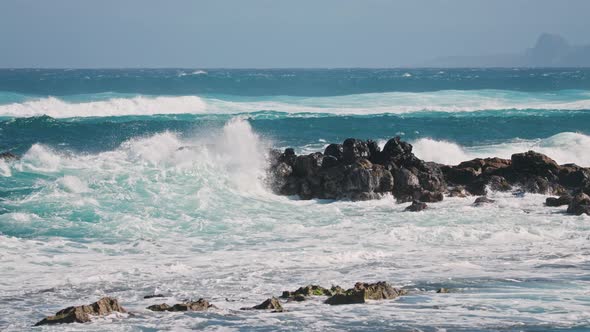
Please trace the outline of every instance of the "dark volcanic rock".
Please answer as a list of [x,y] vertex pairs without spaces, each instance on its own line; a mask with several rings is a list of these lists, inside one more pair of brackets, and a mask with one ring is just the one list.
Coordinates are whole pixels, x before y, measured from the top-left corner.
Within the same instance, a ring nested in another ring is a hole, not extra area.
[[572,201],[573,197],[568,194],[567,194],[557,197],[548,197],[545,202],[545,206],[556,207],[565,205],[569,205]]
[[214,305],[210,304],[207,300],[203,299],[199,299],[198,301],[195,301],[180,303],[170,306],[164,303],[162,304],[149,306],[147,309],[153,311],[166,311],[172,312],[195,311],[203,311],[207,310],[211,308],[216,308]]
[[343,148],[342,159],[345,163],[350,164],[361,158],[370,159],[370,152],[369,147],[366,142],[352,138],[348,138],[343,142],[342,146]]
[[572,200],[568,207],[567,212],[569,214],[580,215],[585,214],[590,215],[590,196],[584,193],[580,193],[575,195]]
[[155,294],[151,295],[147,295],[142,298],[146,299],[157,298],[161,298],[166,297],[162,294]]
[[427,209],[427,204],[423,202],[417,201],[413,201],[412,204],[405,208],[405,211],[416,212],[418,212]]
[[412,152],[412,145],[396,137],[387,142],[381,152],[376,142],[349,138],[342,144],[329,144],[323,154],[319,152],[297,157],[292,149],[286,149],[282,154],[275,150],[271,151],[269,158],[270,167],[268,173],[270,187],[277,193],[283,195],[297,195],[302,199],[349,199],[354,201],[374,199],[391,192],[399,203],[416,201],[427,202],[437,202],[444,199],[444,192],[450,196],[463,197],[470,195],[482,196],[488,194],[488,190],[495,191],[511,191],[517,189],[524,192],[558,195],[576,192],[584,192],[590,195],[590,169],[571,164],[559,166],[555,161],[545,155],[532,151],[512,155],[511,159],[493,158],[478,158],[463,162],[455,166],[448,166],[420,160]]
[[344,292],[336,294],[326,300],[325,303],[332,305],[352,304],[359,303],[365,303],[366,300],[378,300],[393,299],[406,293],[402,290],[394,288],[386,282],[368,283],[359,283],[361,282],[355,284],[354,288],[352,288]]
[[491,199],[490,199],[484,196],[480,197],[479,197],[474,201],[473,205],[476,206],[481,206],[487,204],[493,203],[496,201]]
[[82,323],[89,322],[92,316],[103,316],[108,315],[114,312],[118,312],[125,313],[126,311],[118,302],[115,298],[105,297],[100,299],[100,300],[89,305],[75,306],[58,311],[54,316],[47,317],[35,324],[35,326],[69,323]]
[[530,151],[523,153],[513,154],[511,158],[512,164],[512,168],[515,172],[522,173],[544,177],[552,177],[558,174],[559,166],[555,161],[543,154],[532,151]]
[[282,312],[283,308],[278,299],[274,297],[273,297],[266,300],[260,304],[250,308],[241,308],[241,310],[272,310],[276,312]]
[[0,160],[5,160],[9,161],[14,160],[18,160],[19,158],[18,156],[10,152],[4,152],[0,153]]

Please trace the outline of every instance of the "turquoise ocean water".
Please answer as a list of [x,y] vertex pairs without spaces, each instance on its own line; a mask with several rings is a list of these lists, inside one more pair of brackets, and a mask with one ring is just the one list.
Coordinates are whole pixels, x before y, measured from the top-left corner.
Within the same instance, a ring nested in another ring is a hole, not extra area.
[[[450,164],[477,157],[509,155],[531,149],[548,154],[559,162],[590,166],[590,69],[435,69],[209,70],[189,69],[135,70],[20,70],[0,70],[0,150],[22,155],[21,161],[0,162],[0,329],[27,331],[32,323],[68,305],[92,302],[103,295],[117,296],[136,317],[102,319],[85,326],[67,326],[73,330],[261,330],[539,331],[554,330],[582,331],[590,328],[590,218],[563,215],[560,208],[543,208],[544,195],[513,196],[508,193],[492,193],[498,204],[480,209],[469,206],[473,198],[448,198],[423,213],[403,213],[406,204],[396,204],[391,196],[368,202],[303,201],[273,195],[264,185],[265,154],[269,147],[294,147],[299,153],[322,150],[329,143],[355,137],[382,142],[397,135],[412,143],[419,158]],[[233,311],[310,283],[350,287],[354,282],[384,280],[416,292],[399,300],[355,306],[328,307],[317,300],[287,305],[288,313],[278,314]],[[148,312],[143,308],[155,302],[142,296],[162,292],[168,303],[205,296],[222,309],[216,312],[175,315]],[[435,294],[438,287],[455,289],[451,294]]]

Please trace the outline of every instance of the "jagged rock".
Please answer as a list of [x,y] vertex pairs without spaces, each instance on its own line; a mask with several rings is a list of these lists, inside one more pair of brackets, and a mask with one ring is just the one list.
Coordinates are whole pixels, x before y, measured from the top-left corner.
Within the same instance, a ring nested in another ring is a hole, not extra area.
[[496,201],[488,198],[489,197],[483,196],[482,197],[479,197],[474,201],[473,205],[475,206],[479,206],[487,204],[493,203]]
[[559,169],[559,165],[552,159],[543,154],[532,151],[527,151],[529,152],[514,154],[511,156],[512,168],[515,172],[539,176],[541,177],[552,178],[558,174]]
[[241,310],[272,310],[275,312],[282,312],[283,308],[278,299],[274,297],[273,297],[266,300],[260,304],[252,307],[250,308],[241,308]]
[[342,160],[343,154],[343,148],[342,144],[330,144],[325,148],[324,153],[324,155],[333,157],[338,161]]
[[590,215],[590,196],[584,193],[580,193],[575,195],[572,200],[568,207],[567,212],[569,214],[580,215],[585,214]]
[[342,159],[345,163],[350,164],[361,158],[370,159],[370,151],[368,146],[366,142],[352,138],[348,138],[343,142],[342,146],[343,150],[342,155]]
[[18,156],[10,152],[4,152],[0,153],[0,160],[5,160],[9,161],[14,160],[18,160],[19,158]]
[[185,311],[203,311],[207,310],[211,308],[216,308],[214,305],[210,304],[207,300],[203,299],[199,299],[198,301],[195,301],[180,303],[170,306],[165,303],[157,305],[154,305],[147,307],[148,310],[157,311],[182,312]]
[[435,292],[438,293],[448,293],[450,292],[449,289],[445,288],[440,288]]
[[355,284],[354,288],[352,288],[344,292],[336,294],[327,299],[325,303],[332,305],[350,304],[359,303],[365,303],[365,300],[378,300],[393,299],[402,295],[406,294],[405,291],[394,288],[386,282],[368,283],[359,283],[361,282]]
[[116,299],[108,297],[105,297],[100,299],[100,300],[89,305],[75,306],[69,307],[59,311],[53,316],[47,317],[35,324],[35,326],[69,323],[82,323],[89,322],[93,316],[103,316],[108,315],[114,312],[126,313],[126,310],[120,305]]
[[427,207],[428,207],[426,203],[418,201],[413,201],[411,205],[405,208],[405,211],[414,212],[418,212],[427,209]]
[[142,298],[146,299],[157,298],[161,298],[166,297],[162,294],[155,294],[151,295],[147,295]]
[[293,168],[293,173],[297,176],[305,177],[306,176],[312,176],[316,174],[321,168],[323,159],[323,155],[318,152],[307,155],[297,156],[294,163]]
[[559,179],[559,183],[564,186],[570,188],[577,188],[582,186],[585,184],[590,184],[590,169],[581,167],[574,164],[565,164],[560,167],[558,175]]
[[333,286],[329,289],[322,287],[318,285],[310,285],[301,287],[296,290],[292,292],[288,291],[284,291],[281,296],[281,298],[292,298],[298,296],[305,296],[303,297],[312,296],[331,296],[337,293],[343,292],[342,288],[338,286]]
[[569,205],[572,202],[573,198],[571,195],[567,194],[557,197],[548,197],[546,200],[545,205],[551,207],[556,207],[565,205]]

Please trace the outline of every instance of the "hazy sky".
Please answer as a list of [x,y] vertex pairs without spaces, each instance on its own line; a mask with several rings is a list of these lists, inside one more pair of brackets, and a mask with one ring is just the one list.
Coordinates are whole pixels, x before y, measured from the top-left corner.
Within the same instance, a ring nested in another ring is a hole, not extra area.
[[541,32],[560,33],[574,44],[590,43],[590,0],[404,0],[292,0],[36,0],[0,0],[0,67],[320,67],[391,67],[416,64],[438,56],[518,52],[532,45]]

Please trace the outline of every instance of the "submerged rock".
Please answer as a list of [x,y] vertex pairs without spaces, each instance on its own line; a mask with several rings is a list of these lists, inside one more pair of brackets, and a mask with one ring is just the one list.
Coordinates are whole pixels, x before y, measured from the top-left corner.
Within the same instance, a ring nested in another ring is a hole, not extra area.
[[4,152],[0,153],[0,160],[8,160],[6,161],[14,160],[18,160],[19,158],[18,156],[10,152]]
[[69,323],[85,323],[90,321],[92,316],[105,316],[115,312],[126,313],[126,310],[120,305],[116,299],[108,297],[105,297],[100,299],[100,300],[89,305],[75,306],[69,307],[59,311],[53,316],[47,317],[35,324],[35,326]]
[[366,300],[380,300],[393,299],[406,294],[406,292],[402,290],[393,287],[386,282],[368,283],[357,282],[354,287],[341,293],[334,295],[326,300],[325,303],[332,305],[352,304],[361,303],[365,303]]
[[166,297],[162,294],[155,294],[151,295],[146,295],[142,298],[146,299],[157,298],[161,298]]
[[210,304],[207,300],[203,299],[199,299],[198,301],[192,301],[188,302],[180,303],[170,306],[166,303],[154,305],[145,308],[152,311],[167,311],[171,312],[194,311],[203,311],[207,310],[211,308],[216,308],[214,305]]
[[278,299],[274,297],[273,297],[266,300],[260,304],[252,307],[249,307],[241,308],[241,310],[273,310],[273,312],[281,312],[284,310]]
[[426,203],[418,201],[413,201],[411,205],[405,208],[405,211],[414,212],[418,212],[427,209],[427,207],[428,207]]
[[476,206],[481,206],[486,204],[490,204],[495,202],[496,201],[488,198],[489,197],[483,196],[482,197],[478,197],[474,202],[473,205]]

